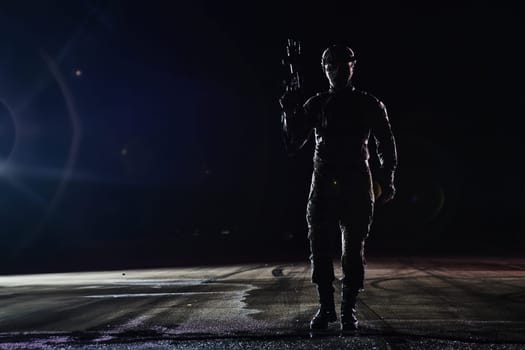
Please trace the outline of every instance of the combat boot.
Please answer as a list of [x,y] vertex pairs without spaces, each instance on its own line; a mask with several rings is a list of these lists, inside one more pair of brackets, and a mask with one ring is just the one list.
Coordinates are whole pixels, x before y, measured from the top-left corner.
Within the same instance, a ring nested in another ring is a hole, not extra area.
[[356,308],[357,298],[358,292],[352,289],[342,287],[341,314],[341,331],[342,335],[349,334],[353,334],[358,328],[358,321],[356,312]]
[[329,322],[335,322],[337,318],[335,307],[333,291],[333,287],[329,286],[331,287],[322,289],[318,288],[320,307],[319,309],[312,319],[310,323],[310,328],[312,332],[321,331],[327,331]]

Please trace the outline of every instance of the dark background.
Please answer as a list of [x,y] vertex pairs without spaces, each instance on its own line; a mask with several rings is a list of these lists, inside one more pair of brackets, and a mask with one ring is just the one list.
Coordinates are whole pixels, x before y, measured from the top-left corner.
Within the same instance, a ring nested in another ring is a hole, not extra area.
[[398,145],[397,199],[391,204],[376,208],[376,219],[368,245],[369,255],[518,255],[525,250],[522,117],[522,19],[518,9],[484,2],[430,4],[362,2],[327,3],[280,2],[240,2],[84,1],[7,1],[0,6],[0,271],[4,273],[185,265],[280,259],[308,259],[305,208],[311,172],[312,142],[295,159],[286,156],[281,137],[278,98],[282,91],[284,45],[289,36],[302,40],[308,70],[309,94],[328,88],[320,68],[320,54],[333,41],[350,45],[358,57],[354,85],[377,96],[386,104]]

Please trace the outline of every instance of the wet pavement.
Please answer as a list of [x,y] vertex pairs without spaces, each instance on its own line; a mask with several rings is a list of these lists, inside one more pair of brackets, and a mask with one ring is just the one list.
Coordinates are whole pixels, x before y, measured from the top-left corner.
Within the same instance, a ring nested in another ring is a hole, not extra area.
[[[525,349],[525,259],[512,258],[439,258],[369,259],[365,290],[360,296],[358,307],[361,329],[355,336],[339,337],[337,323],[332,324],[328,336],[311,338],[308,329],[309,320],[316,310],[315,288],[310,282],[309,265],[304,262],[207,267],[8,276],[0,276],[0,349],[354,349]],[[336,282],[336,292],[341,290]]]

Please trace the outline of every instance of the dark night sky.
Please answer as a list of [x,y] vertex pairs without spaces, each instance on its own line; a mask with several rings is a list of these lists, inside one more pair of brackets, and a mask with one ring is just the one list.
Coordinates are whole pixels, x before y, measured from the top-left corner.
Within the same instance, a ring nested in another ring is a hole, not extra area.
[[303,41],[311,93],[326,89],[319,62],[323,49],[333,41],[351,45],[358,57],[355,85],[378,96],[386,104],[397,140],[399,156],[398,197],[389,207],[379,208],[369,246],[373,254],[516,254],[525,250],[522,119],[523,115],[521,33],[521,16],[515,8],[492,5],[487,2],[387,5],[376,2],[313,3],[293,2],[176,2],[86,1],[13,1],[0,4],[0,210],[3,272],[43,269],[63,269],[177,264],[193,262],[188,256],[229,256],[238,259],[270,255],[268,249],[279,255],[306,256],[304,211],[311,172],[311,143],[295,159],[286,157],[281,139],[278,98],[282,91],[283,70],[280,64],[286,38],[292,36]]

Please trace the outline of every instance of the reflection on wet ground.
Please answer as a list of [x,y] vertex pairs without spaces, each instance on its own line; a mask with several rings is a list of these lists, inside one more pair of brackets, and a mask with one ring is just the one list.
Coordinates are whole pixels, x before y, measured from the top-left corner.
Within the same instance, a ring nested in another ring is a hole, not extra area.
[[316,308],[315,288],[310,282],[309,264],[304,263],[270,264],[121,271],[6,276],[0,277],[0,349],[35,348],[108,349],[126,345],[135,348],[205,349],[213,343],[213,348],[246,349],[266,347],[303,349],[357,347],[374,349],[435,348],[525,348],[525,260],[516,259],[476,258],[410,259],[369,260],[366,286],[358,301],[358,313],[362,326],[358,336],[339,338],[336,323],[328,337],[310,339],[307,325]]

